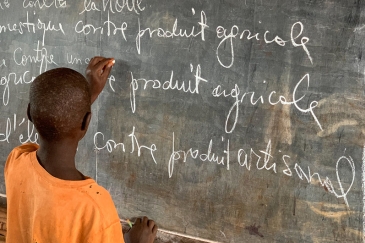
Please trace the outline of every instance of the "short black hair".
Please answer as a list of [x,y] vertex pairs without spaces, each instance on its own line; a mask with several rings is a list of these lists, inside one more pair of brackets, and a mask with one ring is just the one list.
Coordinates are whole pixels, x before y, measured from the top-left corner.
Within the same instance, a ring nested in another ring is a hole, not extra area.
[[29,100],[30,108],[29,113],[33,123],[41,137],[47,141],[58,140],[72,136],[75,129],[81,129],[85,115],[91,110],[91,98],[89,85],[85,77],[78,72],[68,68],[57,68],[45,72],[35,78],[31,85],[29,95]]

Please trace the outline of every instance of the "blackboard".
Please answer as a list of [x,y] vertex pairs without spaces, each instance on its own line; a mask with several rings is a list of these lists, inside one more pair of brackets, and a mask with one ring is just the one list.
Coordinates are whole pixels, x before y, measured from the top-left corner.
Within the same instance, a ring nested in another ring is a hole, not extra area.
[[[35,76],[52,68],[64,66],[83,72],[90,58],[96,55],[116,58],[116,62],[106,86],[93,107],[93,117],[91,127],[78,149],[77,165],[80,171],[91,176],[111,193],[121,218],[143,215],[153,217],[162,229],[219,242],[362,242],[364,238],[365,138],[365,63],[362,56],[365,39],[364,2],[357,0],[213,0],[209,1],[145,0],[87,0],[83,1],[53,0],[18,1],[0,0],[0,120],[1,168],[13,146],[28,142],[37,142],[38,135],[26,117],[29,84]],[[0,191],[5,194],[5,187],[2,181]]]

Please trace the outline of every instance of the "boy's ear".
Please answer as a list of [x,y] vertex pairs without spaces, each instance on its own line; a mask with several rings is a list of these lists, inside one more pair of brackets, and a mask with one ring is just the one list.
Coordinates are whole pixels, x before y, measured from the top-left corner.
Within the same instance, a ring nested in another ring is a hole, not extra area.
[[27,116],[30,121],[33,122],[30,114],[30,103],[28,103],[27,112]]
[[82,123],[81,131],[82,129],[82,131],[86,131],[88,128],[91,118],[91,112],[87,112],[84,117]]

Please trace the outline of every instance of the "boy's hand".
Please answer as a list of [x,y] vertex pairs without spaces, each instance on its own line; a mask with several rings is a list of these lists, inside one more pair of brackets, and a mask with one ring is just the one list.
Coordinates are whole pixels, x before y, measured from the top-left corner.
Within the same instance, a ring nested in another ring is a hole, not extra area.
[[149,220],[146,216],[142,218],[137,218],[132,228],[126,233],[124,238],[126,243],[153,243],[156,236],[158,227],[153,220]]
[[103,89],[105,85],[111,70],[112,66],[114,65],[115,61],[113,58],[106,58],[98,56],[96,56],[90,60],[89,64],[86,70],[86,78],[89,83],[90,87],[91,95],[91,104],[95,101],[98,96]]

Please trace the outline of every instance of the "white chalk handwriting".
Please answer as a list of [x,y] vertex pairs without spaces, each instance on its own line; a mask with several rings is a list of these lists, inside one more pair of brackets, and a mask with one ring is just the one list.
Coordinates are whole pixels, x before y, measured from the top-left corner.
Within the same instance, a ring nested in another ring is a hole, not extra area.
[[112,13],[120,13],[124,11],[124,10],[138,14],[143,11],[146,10],[144,9],[146,8],[141,6],[142,0],[103,0],[102,3],[102,7],[98,6],[100,5],[100,1],[94,2],[96,1],[90,0],[84,0],[83,9],[79,14],[83,14],[84,12],[97,11],[109,11]]
[[14,24],[9,23],[4,25],[0,24],[0,35],[1,33],[12,32],[16,32],[20,34],[24,34],[25,32],[32,33],[36,33],[37,31],[41,31],[42,33],[42,46],[43,44],[44,46],[46,33],[51,32],[60,32],[64,35],[66,34],[65,33],[63,29],[62,23],[55,24],[50,21],[43,22],[42,20],[38,18],[37,20],[33,22],[29,20],[29,14],[27,10],[26,18],[26,22],[19,22],[19,24],[13,23]]
[[108,77],[108,82],[110,87],[113,92],[115,92],[115,90],[112,85],[116,80],[114,76],[115,75],[110,74],[109,79]]
[[[147,1],[139,0],[83,0],[77,6],[76,15],[79,19],[70,19],[71,31],[80,38],[90,41],[84,36],[103,35],[102,39],[109,37],[117,39],[121,43],[127,42],[127,36],[132,43],[119,52],[128,58],[136,54],[153,59],[153,50],[157,50],[154,40],[159,39],[159,42],[178,40],[199,41],[204,42],[210,37],[216,38],[214,47],[204,46],[204,51],[211,51],[223,69],[228,69],[237,63],[240,44],[248,42],[267,47],[272,47],[284,52],[286,48],[302,54],[307,61],[313,64],[309,36],[302,22],[291,22],[284,34],[277,34],[265,29],[260,32],[250,28],[245,29],[233,23],[228,26],[209,27],[206,11],[196,11],[192,7],[192,17],[175,17],[166,11],[169,21],[148,21],[153,18],[145,18]],[[233,146],[233,139],[224,138],[215,140],[208,138],[202,146],[179,145],[176,133],[172,131],[172,141],[166,141],[172,148],[165,159],[169,178],[173,177],[181,166],[196,162],[218,167],[224,171],[239,170],[242,176],[246,173],[269,173],[275,176],[290,177],[312,186],[321,186],[334,196],[349,206],[348,196],[355,181],[355,164],[351,156],[344,155],[333,161],[336,173],[325,177],[323,171],[319,173],[310,165],[294,160],[295,156],[273,150],[270,138],[259,148],[254,148],[250,145]],[[54,46],[61,47],[66,35],[61,17],[51,21],[49,17],[53,13],[45,13],[51,8],[59,9],[60,14],[68,8],[66,0],[23,0],[22,18],[8,18],[6,22],[0,23],[0,36],[15,36],[10,48],[2,44],[5,54],[0,61],[0,96],[4,109],[13,109],[11,104],[16,97],[13,92],[21,85],[29,85],[35,78],[31,72],[36,67],[39,74],[47,70],[52,66],[58,66],[50,45],[44,44],[51,38],[62,37],[61,41],[54,42]],[[242,113],[242,106],[258,106],[262,105],[281,106],[290,106],[294,114],[308,114],[315,128],[322,130],[322,126],[316,115],[319,102],[309,96],[310,74],[305,74],[289,83],[290,91],[283,94],[277,90],[253,90],[234,83],[228,88],[223,86],[230,84],[215,84],[210,92],[212,96],[229,104],[224,112],[226,133],[233,133]],[[210,83],[202,71],[201,64],[190,64],[190,72],[187,70],[188,77],[178,77],[178,71],[169,69],[161,78],[143,76],[146,70],[141,70],[142,77],[137,77],[137,72],[131,73],[130,88],[130,102],[132,113],[136,113],[139,94],[147,90],[154,92],[172,92],[183,97],[200,95]],[[110,137],[103,132],[96,132],[92,138],[96,150],[108,153],[129,153],[139,157],[144,156],[150,161],[156,164],[157,147],[155,142],[145,142],[143,135],[133,126],[124,141],[111,132]],[[0,143],[11,143],[14,138],[21,143],[38,142],[38,135],[32,123],[26,118],[12,114],[2,116],[0,123]],[[91,59],[81,57],[77,54],[66,53],[66,63],[80,67],[87,65]],[[117,91],[117,77],[111,74],[107,80],[112,93]],[[0,0],[0,12],[4,13],[10,6],[9,0]],[[133,15],[134,24],[129,25],[122,21],[126,14]],[[108,50],[102,50],[97,46],[94,53],[112,53]],[[148,58],[137,57],[133,65]],[[102,16],[103,20],[90,18],[90,13],[94,16]],[[155,17],[163,13],[160,8]],[[128,27],[135,26],[134,33]],[[213,30],[213,36],[209,36],[209,30]],[[10,68],[19,69],[14,73]],[[165,48],[174,48],[169,44]],[[19,43],[27,45],[19,47]]]
[[0,142],[5,142],[9,143],[9,139],[11,132],[11,122],[10,118],[7,118],[6,122],[6,126],[5,131],[6,132],[0,133]]
[[40,64],[39,69],[39,74],[40,74],[48,69],[48,65],[51,64],[58,66],[56,62],[54,61],[54,57],[51,53],[50,55],[46,47],[42,46],[41,48],[40,43],[38,40],[36,49],[32,50],[36,53],[30,54],[25,54],[23,53],[23,49],[19,47],[14,50],[13,55],[13,59],[16,64],[17,65],[21,66],[25,66],[29,65],[33,63],[38,64]]
[[[337,160],[336,165],[336,176],[338,187],[339,193],[337,192],[332,183],[330,179],[327,176],[324,180],[318,173],[311,173],[310,167],[308,165],[308,174],[306,174],[302,168],[297,164],[299,163],[295,163],[294,168],[294,169],[298,176],[301,180],[305,180],[310,184],[312,181],[314,176],[316,176],[321,186],[324,186],[329,192],[333,194],[338,198],[343,198],[345,202],[345,203],[349,208],[349,204],[347,199],[347,195],[351,189],[353,185],[355,178],[355,165],[353,160],[351,156],[345,157],[347,156],[342,156]],[[350,167],[352,176],[351,181],[346,191],[344,190],[343,183],[343,178],[340,177],[339,172],[339,166],[342,161],[344,161],[348,163],[346,165]]]
[[[105,149],[110,153],[117,149],[121,149],[122,152],[126,152],[125,143],[121,142],[118,143],[111,139],[110,139],[105,142],[105,137],[103,133],[101,132],[96,132],[94,136],[94,145],[97,150],[101,150]],[[156,145],[154,144],[149,145],[151,146],[141,145],[139,142],[135,131],[135,127],[133,126],[132,132],[127,136],[130,137],[131,146],[129,150],[131,154],[137,152],[138,157],[140,157],[142,152],[142,149],[147,150],[150,154],[151,157],[155,164],[157,164],[157,162],[155,158],[154,153],[157,149]],[[102,146],[101,146],[97,144],[102,144]]]
[[[277,92],[272,90],[266,99],[265,99],[263,95],[256,96],[256,94],[254,91],[250,91],[246,92],[241,90],[236,83],[235,86],[231,91],[227,91],[223,89],[221,85],[218,85],[213,89],[212,94],[215,97],[233,98],[235,101],[228,112],[227,119],[226,117],[225,131],[228,133],[232,133],[234,130],[237,123],[240,109],[239,110],[240,103],[243,103],[244,99],[247,95],[250,100],[250,105],[255,105],[258,103],[264,104],[265,100],[271,105],[293,105],[298,110],[303,113],[310,113],[320,129],[323,130],[321,125],[316,116],[313,110],[317,107],[318,103],[317,101],[310,102],[309,107],[305,109],[299,106],[298,102],[305,98],[305,95],[298,97],[298,89],[302,86],[303,80],[306,84],[305,86],[308,90],[310,78],[309,74],[305,74],[297,83],[293,90],[291,98],[280,95],[279,97],[275,97]],[[234,119],[234,123],[233,121],[232,127],[228,127],[229,121],[232,120],[232,116]]]
[[[300,22],[296,22],[291,26],[290,40],[285,40],[278,36],[272,37],[269,40],[269,31],[265,31],[265,34],[259,33],[252,33],[251,30],[246,29],[241,32],[237,25],[233,25],[229,31],[225,28],[221,26],[216,27],[216,31],[217,37],[221,40],[217,47],[216,52],[217,59],[221,66],[226,68],[230,68],[234,65],[235,56],[234,39],[239,38],[239,40],[246,38],[247,40],[256,39],[257,42],[263,39],[266,44],[276,43],[278,46],[283,47],[289,42],[295,47],[301,47],[304,51],[312,64],[313,64],[312,58],[306,45],[310,39],[308,37],[302,36],[304,28],[303,24]],[[230,51],[230,57],[228,58],[228,62],[222,60],[221,55],[221,48],[223,48],[227,45]],[[294,31],[299,27],[299,33],[294,37]]]
[[[102,34],[100,35],[106,34],[107,36],[114,35],[120,33],[125,41],[127,41],[125,34],[125,32],[127,29],[127,24],[128,23],[124,22],[118,27],[115,23],[110,20],[110,16],[109,11],[107,16],[108,16],[107,20],[103,22],[101,26],[95,27],[94,25],[90,24],[86,24],[81,20],[76,23],[75,28],[74,28],[76,33],[83,33],[84,35],[95,34]],[[104,28],[106,28],[106,33],[104,32]]]
[[[174,90],[178,90],[187,93],[195,94],[199,94],[200,81],[207,82],[209,81],[201,77],[201,68],[199,64],[196,66],[194,78],[195,78],[195,82],[190,81],[192,80],[184,81],[174,80],[174,73],[175,72],[171,71],[170,79],[166,81],[162,81],[155,79],[148,80],[143,78],[135,79],[132,72],[131,75],[131,83],[130,100],[132,112],[134,113],[136,109],[136,92],[139,88],[138,82],[143,83],[143,90],[147,89],[148,85],[153,89]],[[191,63],[190,68],[191,72],[194,72],[194,67]],[[191,84],[194,83],[194,85]]]
[[[207,24],[207,19],[206,15],[204,11],[201,11],[200,20],[198,23],[199,26],[196,30],[195,26],[192,26],[191,29],[184,29],[178,28],[178,19],[175,19],[175,21],[173,25],[171,30],[166,30],[162,28],[158,28],[154,29],[149,28],[141,29],[141,24],[139,18],[138,21],[138,33],[136,37],[136,46],[138,54],[142,53],[141,52],[141,38],[147,33],[147,37],[151,38],[154,36],[161,38],[175,38],[180,37],[185,38],[200,37],[202,41],[205,41],[205,29],[210,27]],[[195,11],[193,11],[193,14],[195,14]]]
[[4,2],[0,2],[0,10],[7,9],[10,7],[9,1],[7,0],[2,1]]
[[181,160],[185,163],[189,157],[193,159],[200,159],[201,161],[205,161],[217,164],[217,165],[221,165],[226,166],[226,167],[228,171],[230,167],[229,146],[229,140],[227,140],[227,148],[224,152],[225,156],[218,156],[216,153],[212,152],[212,150],[213,140],[211,139],[206,153],[202,153],[197,149],[195,149],[191,148],[185,151],[181,150],[175,150],[175,136],[173,132],[172,139],[173,137],[172,146],[172,152],[169,159],[168,164],[168,168],[169,178],[171,178],[173,174],[175,163],[175,161]]
[[85,58],[75,57],[77,56],[69,53],[66,53],[66,59],[68,64],[75,65],[80,65],[89,64],[90,61],[90,57]]
[[55,7],[56,8],[65,8],[67,7],[67,3],[66,0],[24,0],[23,3],[23,8],[39,8],[39,9]]
[[38,139],[38,133],[37,133],[33,124],[33,123],[28,120],[27,121],[27,134],[25,136],[22,134],[19,135],[19,142],[23,144],[28,143],[37,143]]
[[31,75],[29,71],[26,71],[21,74],[18,74],[14,72],[6,73],[3,74],[5,75],[0,74],[0,88],[3,88],[2,93],[2,102],[4,106],[7,106],[9,102],[11,94],[10,89],[10,84],[18,85],[21,84],[27,84],[31,83],[34,79],[35,77]]
[[[341,156],[336,163],[336,177],[337,187],[336,189],[327,175],[325,178],[316,172],[311,172],[310,166],[308,166],[308,172],[305,172],[303,168],[297,162],[290,168],[289,161],[291,157],[285,154],[280,157],[280,155],[275,155],[272,151],[271,140],[269,140],[265,150],[256,150],[251,147],[247,153],[245,149],[239,149],[237,153],[237,164],[242,168],[248,171],[251,171],[253,167],[260,171],[261,170],[271,171],[277,175],[278,163],[286,168],[281,171],[285,176],[293,177],[293,172],[294,170],[298,178],[310,184],[317,180],[321,186],[326,188],[329,192],[338,198],[343,198],[346,205],[349,207],[347,196],[353,185],[355,178],[355,165],[351,157],[352,156]],[[234,165],[231,158],[233,157],[230,150],[230,140],[228,139],[222,152],[213,152],[213,140],[211,139],[208,146],[207,151],[202,153],[199,149],[190,148],[185,150],[179,150],[175,148],[175,136],[173,132],[172,137],[172,152],[169,158],[168,165],[168,172],[170,179],[173,175],[175,162],[179,160],[186,163],[188,159],[195,160],[199,160],[204,162],[208,162],[216,164],[220,166],[225,166],[227,170],[230,170],[230,165]],[[344,190],[344,178],[341,177],[339,173],[339,166],[342,162],[341,169],[350,169],[352,176],[351,183],[346,183],[347,187]],[[225,154],[222,156],[216,155],[218,154]],[[223,137],[221,141],[225,141]]]
[[[20,127],[27,125],[26,130],[26,135],[20,134],[19,137],[19,142],[23,144],[31,142],[33,143],[37,143],[38,137],[38,133],[35,132],[35,130],[34,126],[28,119],[24,118],[18,119],[17,114],[14,114],[12,118],[8,117],[6,120],[5,124],[5,128],[3,132],[0,132],[0,142],[3,142],[10,143],[9,139],[12,134]],[[4,125],[0,123],[0,130],[3,126]],[[24,128],[22,128],[23,132]]]

